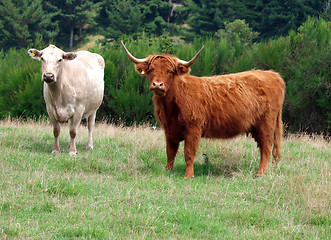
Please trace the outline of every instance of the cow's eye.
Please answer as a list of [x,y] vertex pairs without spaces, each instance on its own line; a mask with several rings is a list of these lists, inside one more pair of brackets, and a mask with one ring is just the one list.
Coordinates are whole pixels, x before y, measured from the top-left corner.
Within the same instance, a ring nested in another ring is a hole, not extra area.
[[44,61],[44,59],[45,58],[41,57],[41,60]]
[[63,59],[62,58],[57,61],[60,62],[63,60]]

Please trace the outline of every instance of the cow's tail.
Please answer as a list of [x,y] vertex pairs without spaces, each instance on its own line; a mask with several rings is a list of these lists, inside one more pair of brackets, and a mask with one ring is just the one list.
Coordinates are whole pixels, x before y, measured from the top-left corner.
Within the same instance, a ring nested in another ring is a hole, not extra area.
[[275,128],[274,133],[274,144],[272,153],[273,157],[273,162],[277,162],[280,161],[281,157],[281,144],[283,133],[282,113],[282,111],[281,109],[278,113],[276,120]]

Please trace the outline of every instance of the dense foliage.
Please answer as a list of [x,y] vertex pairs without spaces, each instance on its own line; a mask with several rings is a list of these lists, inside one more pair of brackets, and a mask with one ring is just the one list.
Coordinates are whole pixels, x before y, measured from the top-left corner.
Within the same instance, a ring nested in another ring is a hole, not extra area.
[[52,21],[54,14],[45,12],[42,6],[42,0],[26,0],[22,1],[2,0],[0,2],[0,49],[7,50],[12,47],[27,47],[33,43],[42,36],[45,40],[49,40],[57,35],[59,31],[57,23]]
[[136,0],[51,0],[0,0],[0,49],[8,50],[10,47],[25,48],[32,45],[41,35],[45,44],[51,41],[60,47],[67,50],[74,47],[90,34],[98,34],[105,37],[103,41],[117,40],[123,35],[140,35],[143,31],[149,36],[159,36],[165,34],[179,36],[191,42],[197,37],[213,36],[217,31],[224,28],[227,22],[232,22],[238,19],[245,20],[254,31],[260,33],[259,40],[287,34],[290,29],[296,29],[310,16],[322,16],[329,19],[329,0],[303,0],[279,1],[274,0],[266,1],[246,0],[242,1],[236,0],[232,1],[218,0]]
[[[131,38],[124,39],[129,50],[138,58],[143,58],[150,54],[163,52],[173,54],[184,60],[188,60],[204,45],[204,49],[197,61],[192,67],[192,74],[200,76],[207,75],[223,74],[248,70],[255,68],[262,69],[273,69],[281,74],[286,81],[287,89],[283,117],[289,131],[321,132],[330,135],[331,113],[331,89],[330,80],[331,38],[330,23],[322,19],[313,18],[308,20],[300,27],[298,32],[292,31],[288,36],[253,44],[242,41],[237,37],[232,39],[230,34],[226,34],[230,39],[214,37],[195,39],[191,45],[185,44],[178,44],[168,37],[164,35],[158,38],[151,38],[142,36],[135,40]],[[148,90],[146,80],[135,72],[134,65],[127,57],[119,43],[110,43],[101,48],[90,49],[100,54],[105,58],[106,65],[105,74],[105,94],[104,101],[98,113],[98,120],[105,119],[116,123],[120,122],[129,125],[136,123],[156,123],[153,114],[152,95]],[[30,58],[25,50],[12,50],[5,52],[1,51],[0,82],[0,116],[34,117],[46,115],[42,94],[42,89],[40,63]]]

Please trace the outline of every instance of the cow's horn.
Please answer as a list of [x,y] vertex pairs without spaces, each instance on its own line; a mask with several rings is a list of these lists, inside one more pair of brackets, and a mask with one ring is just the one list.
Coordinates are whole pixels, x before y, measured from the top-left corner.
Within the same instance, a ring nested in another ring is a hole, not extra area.
[[123,42],[122,40],[121,43],[126,53],[130,59],[130,60],[136,64],[144,62],[148,61],[147,60],[147,58],[141,59],[136,58],[128,51]]
[[183,65],[187,67],[188,67],[192,66],[203,49],[204,47],[203,45],[202,47],[199,51],[189,62],[185,61],[179,59],[179,60],[178,62]]

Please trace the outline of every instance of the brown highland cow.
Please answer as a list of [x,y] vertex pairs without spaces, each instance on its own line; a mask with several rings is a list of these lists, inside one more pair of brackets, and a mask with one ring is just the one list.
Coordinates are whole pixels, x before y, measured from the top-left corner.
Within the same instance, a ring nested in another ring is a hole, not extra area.
[[138,73],[146,76],[150,83],[149,89],[154,92],[153,99],[155,110],[155,115],[165,132],[167,159],[166,170],[173,170],[174,159],[180,142],[184,140],[184,152],[186,164],[185,178],[194,178],[193,164],[201,137],[212,138],[231,138],[243,133],[251,133],[256,141],[260,151],[260,164],[256,176],[260,176],[266,171],[271,152],[275,161],[279,161],[281,156],[282,122],[282,111],[285,89],[285,83],[278,73],[270,71],[253,70],[239,73],[207,77],[200,77],[189,75],[190,67],[196,60],[203,48],[188,62],[181,60],[176,57],[168,55],[151,55],[143,59],[136,59],[121,42],[128,56],[135,64],[135,68]]

